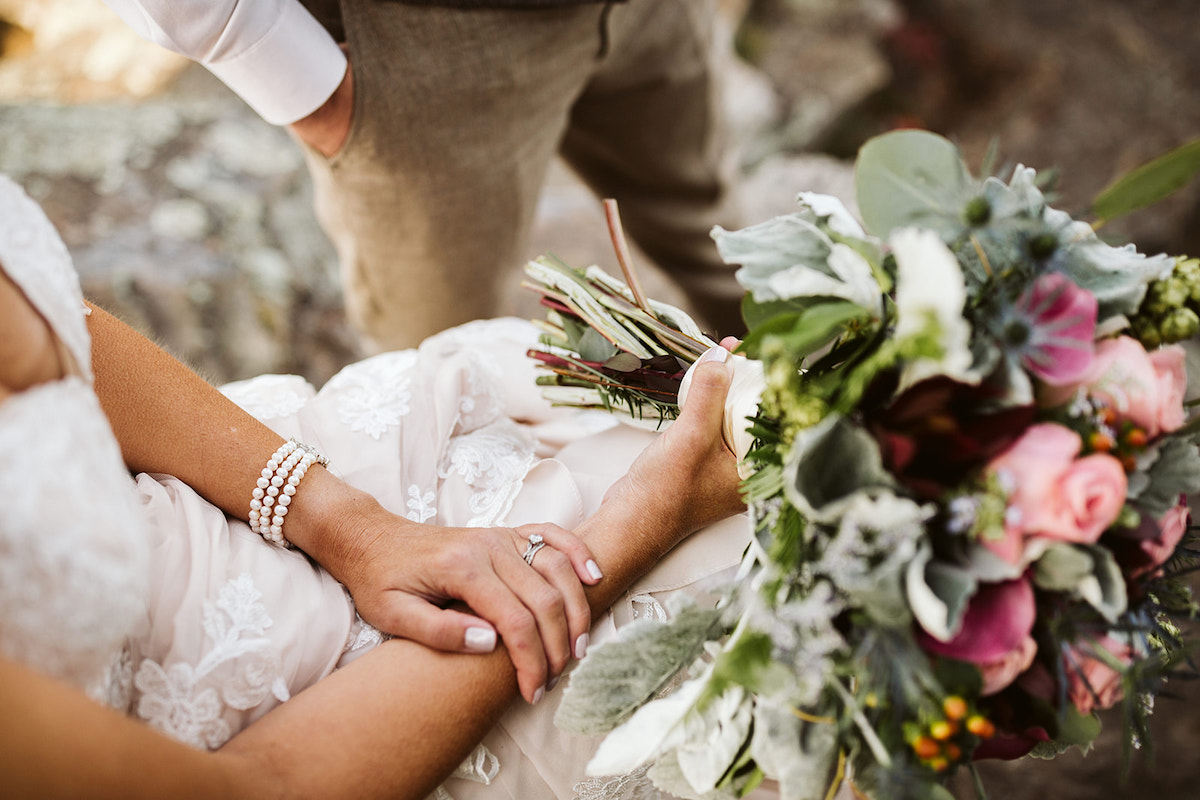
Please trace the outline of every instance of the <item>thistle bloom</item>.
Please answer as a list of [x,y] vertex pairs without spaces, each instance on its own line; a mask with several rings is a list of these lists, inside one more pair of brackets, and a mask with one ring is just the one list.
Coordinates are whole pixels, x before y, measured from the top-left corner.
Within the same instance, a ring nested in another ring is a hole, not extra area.
[[1091,366],[1094,353],[1094,340],[1098,309],[1098,304],[1094,295],[1078,286],[1060,272],[1040,275],[1021,296],[1003,323],[1000,344],[1010,356],[1015,357],[1024,369],[1045,383],[1056,386],[1078,382]]

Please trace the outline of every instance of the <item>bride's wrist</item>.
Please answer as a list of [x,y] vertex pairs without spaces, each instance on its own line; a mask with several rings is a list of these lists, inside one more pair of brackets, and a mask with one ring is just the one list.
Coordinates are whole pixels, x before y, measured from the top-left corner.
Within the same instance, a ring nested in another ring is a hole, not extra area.
[[370,548],[368,526],[363,522],[374,514],[386,513],[372,496],[347,484],[324,468],[315,468],[306,478],[302,491],[297,492],[287,519],[285,536],[292,545],[302,550],[343,583]]

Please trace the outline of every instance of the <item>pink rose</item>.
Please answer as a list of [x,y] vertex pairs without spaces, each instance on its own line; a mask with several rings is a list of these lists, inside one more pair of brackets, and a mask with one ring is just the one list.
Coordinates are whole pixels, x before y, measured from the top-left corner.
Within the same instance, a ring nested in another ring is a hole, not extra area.
[[1178,345],[1173,345],[1150,352],[1148,357],[1156,375],[1157,381],[1158,405],[1157,425],[1160,432],[1171,432],[1182,426],[1185,420],[1184,400],[1186,391],[1187,380],[1184,348]]
[[1181,500],[1179,504],[1166,512],[1157,522],[1159,533],[1157,537],[1140,542],[1141,548],[1150,560],[1153,567],[1158,567],[1165,563],[1172,555],[1187,529],[1190,515],[1189,508],[1185,500]]
[[1068,686],[1068,697],[1080,714],[1087,715],[1097,708],[1108,709],[1123,698],[1122,674],[1103,661],[1089,654],[1096,652],[1095,647],[1101,647],[1124,665],[1131,663],[1135,654],[1133,647],[1105,635],[1095,642],[1080,648],[1068,647],[1065,662]]
[[1037,645],[1034,639],[1027,635],[1017,647],[998,660],[979,665],[983,680],[981,695],[985,697],[995,694],[1005,688],[1030,667],[1037,652]]
[[984,677],[984,695],[993,694],[1006,686],[1032,663],[1037,647],[1031,636],[1036,614],[1034,591],[1028,579],[1020,578],[1015,580],[981,585],[965,611],[960,632],[949,641],[943,642],[918,629],[917,636],[920,646],[930,653],[978,665]]
[[1186,388],[1185,353],[1180,345],[1171,345],[1149,353],[1134,339],[1122,336],[1099,343],[1089,370],[1075,386],[1061,389],[1046,388],[1040,397],[1043,404],[1056,405],[1067,402],[1079,387],[1084,387],[1090,397],[1111,407],[1119,417],[1133,422],[1151,437],[1178,429],[1184,422],[1183,400]]
[[1124,504],[1128,480],[1120,462],[1110,455],[1097,454],[1076,458],[1082,447],[1080,436],[1066,427],[1048,423],[1031,426],[1016,443],[990,463],[987,470],[1011,486],[1004,538],[997,540],[983,540],[983,544],[1003,559],[1015,564],[1021,563],[1027,539],[1038,537],[1077,543],[1094,543],[1116,519]]

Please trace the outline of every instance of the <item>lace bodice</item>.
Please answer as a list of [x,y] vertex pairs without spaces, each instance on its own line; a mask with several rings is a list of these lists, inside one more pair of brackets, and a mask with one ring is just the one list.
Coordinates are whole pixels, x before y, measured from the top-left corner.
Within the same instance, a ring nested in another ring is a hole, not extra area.
[[148,540],[137,497],[108,423],[91,388],[90,349],[80,289],[65,247],[38,206],[8,179],[0,177],[0,265],[52,327],[76,374],[20,393],[0,404],[0,600],[0,652],[88,691],[94,698],[119,706],[128,702],[129,672],[123,656],[126,639],[144,622],[148,555]]

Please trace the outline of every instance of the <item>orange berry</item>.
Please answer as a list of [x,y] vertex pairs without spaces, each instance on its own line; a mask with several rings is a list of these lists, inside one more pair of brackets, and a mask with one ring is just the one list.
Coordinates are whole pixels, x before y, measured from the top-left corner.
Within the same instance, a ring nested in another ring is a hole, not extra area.
[[940,751],[939,744],[934,740],[928,736],[922,735],[913,740],[911,745],[915,754],[922,760],[930,759],[939,755]]
[[1138,428],[1133,428],[1125,434],[1124,441],[1126,445],[1135,448],[1142,448],[1146,445],[1148,438],[1145,430]]
[[1100,414],[1101,421],[1105,424],[1110,426],[1116,423],[1117,419],[1118,419],[1116,410],[1106,405],[1101,411]]
[[974,715],[966,720],[966,727],[969,732],[983,739],[990,739],[995,733],[995,726],[990,720],[980,715]]
[[958,762],[962,755],[961,747],[952,742],[946,742],[943,746],[943,755],[952,762]]
[[1092,451],[1100,453],[1106,453],[1112,450],[1115,444],[1112,438],[1103,432],[1095,431],[1088,436],[1088,445]]
[[1137,460],[1135,456],[1131,454],[1127,454],[1120,457],[1120,460],[1122,467],[1126,472],[1131,473],[1137,469]]
[[955,695],[951,695],[946,697],[943,701],[942,708],[947,718],[954,721],[962,720],[967,714],[969,710],[968,704],[962,697]]
[[958,730],[958,723],[948,720],[939,720],[930,724],[930,734],[935,740],[944,741],[952,737]]
[[943,756],[936,756],[936,757],[929,759],[927,763],[932,770],[939,773],[946,771],[951,763]]

